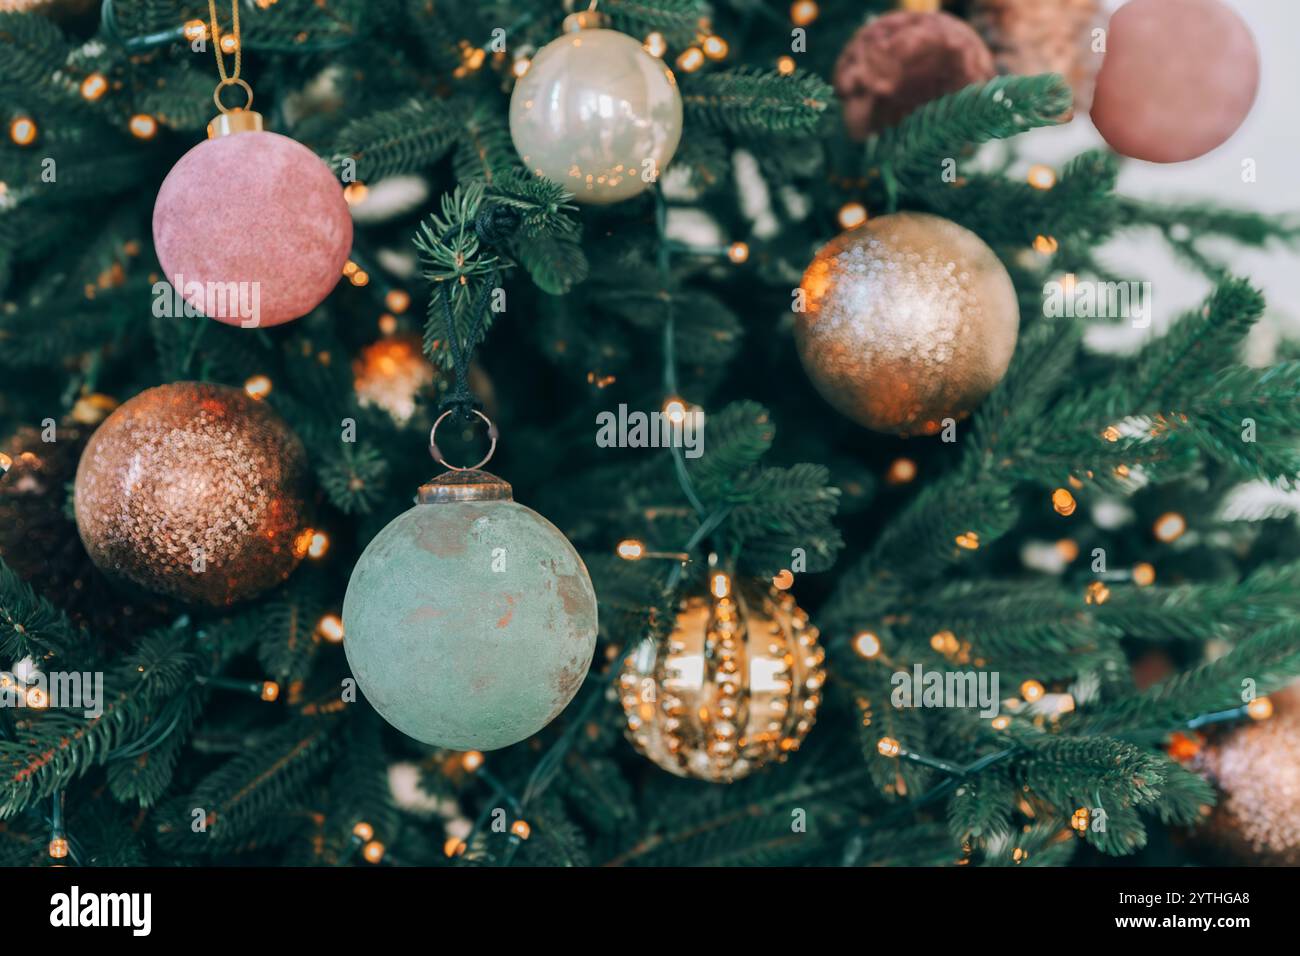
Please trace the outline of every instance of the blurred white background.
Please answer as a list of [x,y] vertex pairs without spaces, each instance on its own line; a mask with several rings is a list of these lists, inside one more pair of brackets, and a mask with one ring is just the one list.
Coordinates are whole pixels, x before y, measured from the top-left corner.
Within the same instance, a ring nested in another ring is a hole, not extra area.
[[[1300,215],[1300,0],[1225,0],[1248,24],[1261,51],[1262,75],[1259,92],[1251,114],[1229,142],[1199,159],[1177,164],[1156,164],[1125,159],[1119,181],[1120,193],[1161,202],[1201,197],[1235,208]],[[1171,318],[1197,303],[1209,289],[1209,283],[1177,262],[1154,230],[1126,234],[1105,247],[1100,257],[1119,274],[1153,282],[1155,316],[1152,331],[1163,329]],[[1300,338],[1300,250],[1279,246],[1265,252],[1224,245],[1205,246],[1237,274],[1248,277],[1267,294],[1269,326]],[[1020,138],[1026,159],[1059,166],[1082,150],[1105,145],[1085,113],[1065,126],[1034,131]],[[1256,182],[1242,182],[1242,160],[1249,158],[1256,161]],[[1152,51],[1155,56],[1177,57],[1177,50]],[[1106,0],[1109,11],[1119,8],[1124,0]]]

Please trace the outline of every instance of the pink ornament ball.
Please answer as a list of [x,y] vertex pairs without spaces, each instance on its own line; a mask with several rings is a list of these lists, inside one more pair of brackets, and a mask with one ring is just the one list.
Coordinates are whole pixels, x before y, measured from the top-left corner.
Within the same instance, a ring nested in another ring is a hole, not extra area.
[[309,312],[327,297],[339,279],[351,249],[353,225],[341,186],[326,164],[305,146],[281,134],[250,130],[206,140],[188,151],[171,170],[159,190],[153,213],[153,238],[164,276],[191,307],[223,323],[245,327],[269,327],[291,321]]
[[1226,142],[1242,124],[1252,107],[1260,81],[1260,56],[1251,32],[1238,15],[1220,0],[1131,0],[1112,16],[1107,33],[1107,49],[1097,81],[1091,117],[1099,132],[1115,151],[1131,158],[1161,163],[1180,162],[1200,157]]

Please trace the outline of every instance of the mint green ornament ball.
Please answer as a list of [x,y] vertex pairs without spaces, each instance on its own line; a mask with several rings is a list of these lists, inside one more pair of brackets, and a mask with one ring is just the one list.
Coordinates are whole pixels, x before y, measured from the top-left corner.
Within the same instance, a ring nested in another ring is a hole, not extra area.
[[508,483],[480,470],[451,471],[420,488],[416,506],[391,521],[366,548],[351,575],[343,605],[344,645],[351,670],[363,695],[392,726],[421,742],[455,750],[493,750],[521,741],[543,728],[565,708],[582,684],[594,654],[598,603],[584,562],[566,537],[542,516],[513,500]]

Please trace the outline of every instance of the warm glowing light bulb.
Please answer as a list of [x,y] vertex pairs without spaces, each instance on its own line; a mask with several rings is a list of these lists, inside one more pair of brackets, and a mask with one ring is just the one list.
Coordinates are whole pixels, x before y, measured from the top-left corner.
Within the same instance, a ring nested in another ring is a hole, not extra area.
[[642,47],[651,55],[661,59],[667,51],[667,44],[666,40],[662,34],[658,32],[652,32],[646,36]]
[[665,400],[663,407],[663,413],[672,424],[681,424],[685,419],[687,410],[684,400],[678,397],[674,396]]
[[1260,697],[1250,702],[1247,706],[1247,714],[1254,720],[1258,721],[1270,718],[1274,712],[1274,707],[1270,697]]
[[901,457],[892,461],[886,476],[886,481],[890,484],[906,484],[915,479],[917,472],[917,465],[911,458]]
[[951,655],[955,653],[959,650],[960,645],[954,633],[949,630],[942,630],[933,635],[930,640],[931,646],[935,651],[946,655]]
[[525,820],[516,820],[511,826],[511,833],[522,840],[527,840],[531,834],[531,827]]
[[385,848],[383,844],[378,841],[373,840],[366,843],[363,849],[363,855],[365,860],[373,864],[377,864],[382,860],[385,853]]
[[873,659],[881,652],[881,643],[877,635],[870,631],[861,631],[854,637],[853,644],[854,650],[865,659]]
[[274,702],[278,697],[281,690],[277,682],[268,680],[263,682],[260,695],[261,699],[266,702]]
[[239,47],[239,40],[234,34],[225,34],[221,36],[220,45],[222,52],[226,54],[233,54]]
[[92,102],[101,98],[108,89],[108,82],[102,74],[95,72],[85,77],[80,85],[80,93],[83,98]]
[[69,853],[69,848],[67,840],[63,837],[55,837],[50,840],[48,847],[48,855],[54,859],[62,859],[67,857]]
[[705,63],[705,57],[703,52],[697,47],[689,47],[678,56],[676,62],[677,67],[684,72],[693,72],[699,69]]
[[467,845],[460,839],[454,836],[448,838],[444,844],[444,853],[449,858],[464,854]]
[[1102,581],[1092,581],[1087,587],[1085,591],[1085,603],[1092,605],[1100,605],[1106,603],[1110,596],[1110,590]]
[[131,117],[128,125],[132,135],[141,140],[148,140],[153,138],[157,132],[158,128],[157,120],[149,114],[136,114]]
[[846,230],[855,228],[867,222],[868,214],[866,207],[858,202],[850,202],[843,205],[838,212],[837,219],[841,228]]
[[245,381],[244,386],[245,393],[255,399],[260,400],[265,398],[272,392],[273,388],[272,381],[268,376],[259,374],[252,376]]
[[1033,188],[1044,190],[1050,189],[1056,184],[1056,173],[1051,167],[1043,164],[1035,164],[1028,170],[1027,181]]
[[28,146],[35,140],[37,133],[37,127],[34,121],[26,117],[18,117],[11,122],[9,131],[11,140],[18,146]]
[[1021,696],[1027,701],[1032,703],[1038,701],[1044,696],[1045,692],[1044,686],[1039,682],[1033,679],[1024,681],[1020,687]]
[[401,289],[392,289],[385,295],[385,304],[388,310],[396,314],[401,314],[407,311],[410,305],[411,299],[410,294]]
[[1186,529],[1186,521],[1180,513],[1170,512],[1162,515],[1156,520],[1153,530],[1157,539],[1163,542],[1169,543],[1182,536]]
[[887,757],[897,757],[901,749],[898,741],[891,737],[883,737],[878,741],[877,748],[880,755]]
[[354,261],[349,260],[345,262],[342,271],[344,276],[349,277],[355,274],[359,267]]
[[1069,490],[1058,487],[1052,494],[1052,503],[1055,511],[1062,516],[1070,516],[1076,511],[1077,504],[1073,496]]
[[1198,735],[1189,736],[1175,731],[1171,736],[1167,749],[1169,756],[1177,760],[1189,760],[1196,756],[1201,750],[1201,742]]
[[794,581],[794,574],[788,569],[782,569],[772,580],[772,584],[778,590],[788,590],[792,585]]
[[207,39],[207,25],[201,20],[195,19],[186,22],[184,26],[184,36],[188,41],[193,42]]
[[977,532],[970,531],[957,535],[954,542],[960,547],[967,550],[974,550],[979,548],[979,537]]
[[357,268],[350,276],[350,280],[353,285],[358,287],[362,287],[368,284],[370,278],[368,272]]
[[797,26],[808,26],[816,20],[819,14],[818,4],[812,0],[798,0],[791,5],[790,12],[791,21]]
[[713,60],[721,60],[725,58],[729,49],[727,42],[722,38],[716,35],[712,35],[705,38],[702,44],[702,49],[706,57]]
[[1041,254],[1048,255],[1054,254],[1057,250],[1059,246],[1058,242],[1054,237],[1040,234],[1036,236],[1033,242],[1033,247],[1035,251]]
[[714,597],[720,599],[726,598],[730,595],[731,588],[729,576],[723,572],[715,572],[711,575],[710,582],[710,590]]
[[340,643],[344,637],[344,629],[342,620],[338,615],[330,613],[322,616],[317,626],[317,633],[325,640],[331,643]]
[[517,78],[522,78],[528,71],[531,65],[531,60],[526,57],[519,57],[513,61],[511,68],[512,74]]
[[362,821],[358,821],[354,826],[351,833],[360,840],[364,842],[371,840],[375,834],[373,828],[369,823]]
[[1135,584],[1141,587],[1149,586],[1154,583],[1156,576],[1155,570],[1153,565],[1147,562],[1140,562],[1133,567],[1132,572],[1132,577]]
[[462,755],[462,765],[468,772],[473,772],[480,768],[485,761],[484,755],[478,751],[468,751]]
[[618,544],[616,550],[618,555],[625,560],[636,560],[640,558],[644,555],[645,549],[644,545],[641,541],[634,539],[625,539]]
[[735,264],[742,264],[748,260],[750,251],[748,244],[738,241],[731,244],[728,250],[727,254],[730,261]]
[[777,69],[779,74],[784,75],[790,75],[796,70],[796,62],[793,57],[786,55],[780,57],[777,61]]
[[1072,813],[1071,822],[1072,829],[1082,832],[1088,830],[1089,820],[1089,810],[1085,807],[1081,807]]
[[361,203],[367,198],[369,191],[368,187],[363,183],[358,180],[347,185],[343,191],[344,198],[348,205],[356,205]]
[[1010,723],[1010,718],[1004,715],[1000,715],[1000,716],[993,718],[990,723],[993,729],[1000,730],[1006,729]]
[[330,541],[328,535],[323,532],[313,531],[310,538],[307,548],[307,556],[314,559],[318,559],[324,556],[328,552]]

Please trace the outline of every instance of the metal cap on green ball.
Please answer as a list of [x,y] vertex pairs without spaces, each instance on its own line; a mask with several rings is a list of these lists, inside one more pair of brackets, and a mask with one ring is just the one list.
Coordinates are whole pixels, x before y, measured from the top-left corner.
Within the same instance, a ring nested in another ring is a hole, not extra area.
[[487,471],[476,469],[459,469],[446,472],[420,486],[416,499],[417,504],[436,504],[450,502],[485,501],[499,500],[512,501],[512,485]]

